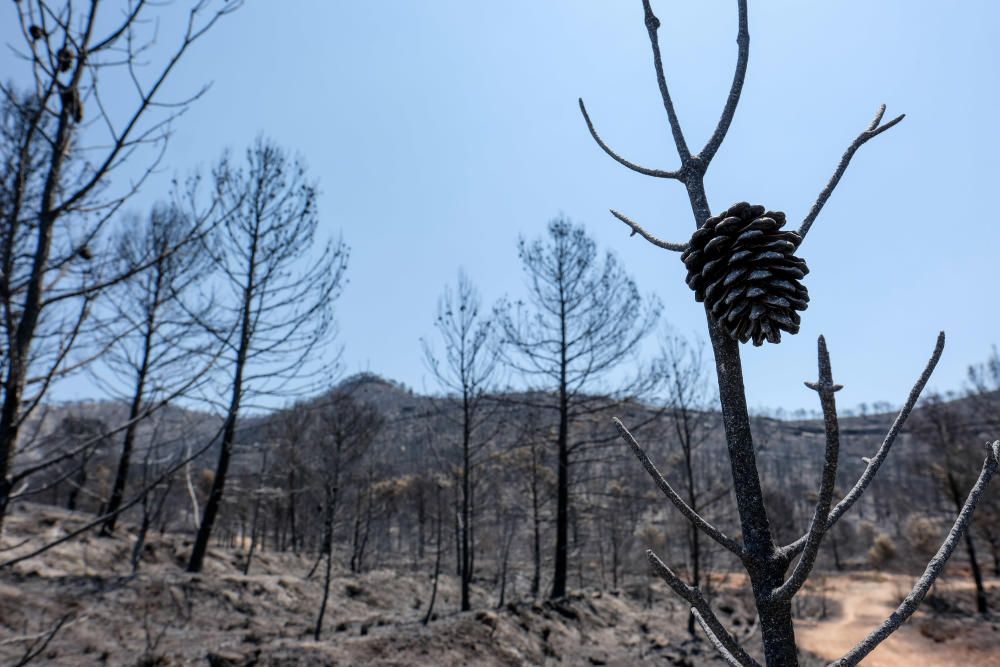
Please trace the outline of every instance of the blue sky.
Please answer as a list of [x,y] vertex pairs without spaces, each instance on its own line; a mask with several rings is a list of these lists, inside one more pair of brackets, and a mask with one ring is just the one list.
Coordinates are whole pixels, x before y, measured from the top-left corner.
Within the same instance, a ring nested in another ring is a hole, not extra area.
[[[170,84],[173,93],[190,92],[207,80],[215,84],[178,124],[163,173],[143,192],[137,207],[157,199],[172,174],[213,162],[225,147],[243,148],[261,131],[304,157],[323,192],[320,206],[325,234],[341,235],[352,248],[349,283],[337,307],[347,371],[374,371],[420,389],[431,386],[418,338],[432,334],[433,310],[442,288],[464,267],[488,301],[523,291],[515,240],[541,234],[550,218],[560,213],[586,224],[593,237],[624,260],[642,289],[662,299],[665,317],[679,331],[704,333],[704,314],[685,285],[679,257],[632,237],[606,211],[619,208],[663,238],[685,241],[694,225],[681,185],[634,174],[608,159],[590,139],[576,105],[581,95],[601,133],[620,153],[650,166],[673,168],[677,162],[655,83],[640,2],[566,0],[487,2],[448,0],[356,2],[325,0],[251,1],[197,45]],[[881,400],[901,402],[943,328],[949,341],[932,387],[959,388],[968,364],[984,359],[1000,337],[995,278],[1000,219],[993,206],[1000,169],[997,125],[1000,4],[983,0],[960,2],[751,0],[751,58],[742,105],[706,180],[711,205],[716,211],[744,198],[802,219],[851,141],[884,102],[889,116],[908,114],[901,125],[863,147],[800,251],[813,270],[805,282],[813,298],[800,334],[763,348],[743,347],[751,407],[814,408],[816,398],[801,382],[815,377],[815,336],[826,334],[844,406]],[[736,0],[666,1],[655,2],[669,83],[690,144],[700,146],[711,131],[726,96],[736,55]],[[5,52],[0,55],[1,76],[18,78],[24,68]],[[85,397],[91,389],[84,380],[61,387],[60,398]],[[13,41],[10,6],[0,16],[2,42]]]

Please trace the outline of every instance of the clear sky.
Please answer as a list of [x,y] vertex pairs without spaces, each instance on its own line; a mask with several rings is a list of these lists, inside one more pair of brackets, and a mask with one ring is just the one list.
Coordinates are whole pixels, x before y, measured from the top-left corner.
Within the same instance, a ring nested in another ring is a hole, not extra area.
[[[320,209],[326,234],[341,234],[352,249],[348,286],[337,307],[347,372],[369,370],[420,388],[431,387],[418,339],[432,333],[433,311],[441,289],[463,266],[488,301],[523,290],[515,244],[519,234],[537,236],[559,212],[586,224],[592,235],[626,262],[643,291],[658,294],[669,322],[682,332],[704,332],[704,312],[684,283],[679,257],[634,238],[606,212],[613,207],[629,214],[660,237],[683,242],[694,228],[681,185],[640,176],[612,162],[591,140],[576,106],[581,95],[602,135],[621,153],[647,165],[673,169],[677,162],[656,87],[639,0],[421,1],[251,0],[194,48],[172,82],[171,91],[190,91],[206,80],[215,84],[177,125],[164,173],[145,190],[141,203],[157,198],[170,175],[213,162],[224,147],[243,148],[261,131],[302,155],[322,187]],[[997,127],[1000,4],[989,0],[943,3],[908,0],[750,0],[751,64],[737,117],[706,181],[714,211],[743,199],[786,211],[793,221],[802,219],[848,145],[884,101],[889,117],[906,112],[906,121],[862,148],[801,250],[812,271],[805,281],[812,298],[801,332],[776,346],[743,347],[751,407],[814,408],[816,398],[801,382],[815,377],[815,338],[822,332],[829,342],[842,406],[881,400],[901,403],[932,349],[937,330],[948,332],[948,346],[931,386],[958,389],[968,364],[983,359],[1000,339],[996,268],[1000,239],[1000,214],[995,210],[1000,132]],[[668,78],[690,145],[700,147],[712,130],[727,93],[736,54],[736,0],[666,1],[655,2]],[[0,53],[0,77],[20,79],[24,65]],[[1,41],[14,41],[11,5],[0,10]],[[89,388],[83,381],[62,388],[61,397],[85,397]]]

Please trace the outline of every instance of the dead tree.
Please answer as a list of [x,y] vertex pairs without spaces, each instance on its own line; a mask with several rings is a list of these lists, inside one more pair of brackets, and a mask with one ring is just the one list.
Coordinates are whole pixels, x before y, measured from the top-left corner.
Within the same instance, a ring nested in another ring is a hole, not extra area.
[[288,527],[292,551],[296,554],[303,544],[302,523],[300,516],[299,503],[307,488],[307,480],[310,470],[308,457],[310,453],[309,447],[311,443],[307,435],[312,426],[313,412],[308,405],[297,404],[277,414],[269,429],[277,450],[276,462],[270,467],[277,480],[278,487],[282,487],[282,495],[286,504],[283,519]]
[[431,595],[427,610],[424,615],[421,622],[426,626],[434,617],[434,609],[437,597],[438,587],[440,577],[442,556],[444,548],[442,527],[444,507],[441,499],[442,495],[442,483],[440,479],[435,479],[435,497],[436,501],[435,524],[435,538],[436,549],[434,570],[432,580],[433,581]]
[[328,241],[316,248],[318,222],[316,186],[307,179],[304,165],[264,138],[258,138],[246,154],[245,166],[236,167],[226,155],[215,170],[220,214],[216,232],[208,240],[207,251],[232,299],[215,307],[216,318],[203,324],[223,348],[223,358],[231,373],[217,467],[187,568],[189,572],[200,572],[223,496],[227,474],[235,443],[241,409],[253,406],[253,397],[284,395],[316,387],[318,381],[328,381],[334,361],[317,362],[318,353],[333,337],[333,304],[342,287],[348,251],[341,242]]
[[546,507],[553,495],[551,491],[555,483],[550,466],[545,461],[545,442],[548,434],[539,433],[539,418],[537,410],[529,409],[527,413],[516,420],[520,426],[513,448],[512,457],[512,469],[520,479],[518,487],[527,497],[530,504],[530,520],[532,531],[532,575],[529,591],[532,598],[538,598],[541,588],[542,550],[542,528],[547,519],[545,515]]
[[169,456],[162,450],[166,449],[158,433],[159,424],[153,430],[141,464],[141,485],[148,490],[141,495],[140,516],[136,531],[136,538],[131,553],[132,574],[137,573],[139,568],[148,533],[154,522],[160,521],[160,533],[165,532],[165,520],[164,516],[167,502],[176,479],[173,475],[167,475],[162,483],[150,485],[150,480],[162,473],[164,465]]
[[[659,315],[659,305],[643,299],[634,282],[611,253],[600,259],[596,245],[583,228],[562,217],[548,223],[548,239],[519,240],[519,253],[527,279],[531,309],[503,301],[497,309],[503,357],[508,367],[527,378],[534,388],[554,392],[558,398],[554,406],[550,401],[536,406],[555,412],[558,422],[555,441],[557,452],[556,540],[551,598],[565,597],[568,571],[571,465],[572,453],[583,443],[571,443],[570,429],[575,421],[595,411],[599,403],[607,403],[606,396],[599,399],[593,393],[596,383],[633,356],[638,342],[650,331]],[[617,390],[621,395],[637,389],[638,381]]]
[[[764,658],[769,667],[798,665],[798,658],[791,613],[791,599],[803,585],[815,563],[823,536],[862,495],[885,459],[943,350],[944,336],[939,337],[935,351],[882,444],[853,488],[834,508],[832,503],[839,448],[839,431],[834,393],[842,387],[834,383],[825,341],[819,337],[819,380],[807,385],[818,392],[825,422],[826,447],[819,491],[808,532],[790,545],[780,546],[774,541],[758,474],[743,381],[739,343],[753,339],[755,344],[779,342],[781,329],[793,334],[798,328],[797,311],[805,307],[805,290],[795,281],[805,273],[805,264],[794,255],[860,146],[902,121],[902,115],[883,124],[885,106],[849,147],[797,232],[780,232],[785,216],[742,202],[713,217],[705,191],[704,176],[729,129],[740,98],[747,69],[749,41],[747,0],[738,0],[737,66],[731,89],[716,128],[700,153],[691,152],[675,111],[666,80],[657,33],[660,23],[647,0],[643,0],[645,24],[652,50],[656,79],[681,165],[676,170],[651,169],[622,158],[599,136],[581,100],[581,113],[596,143],[615,160],[638,173],[682,183],[688,194],[696,229],[689,243],[663,241],[623,214],[612,212],[635,233],[659,248],[682,253],[697,301],[705,301],[707,323],[715,359],[723,417],[742,537],[739,541],[723,533],[693,510],[663,477],[621,422],[615,425],[660,489],[690,522],[737,557],[749,575],[760,620]],[[990,444],[982,469],[949,534],[910,593],[890,617],[834,665],[856,665],[913,614],[955,548],[999,463],[1000,443]],[[700,590],[685,583],[652,552],[647,553],[653,568],[675,592],[692,606],[692,612],[715,646],[731,665],[757,664],[718,619]]]
[[[499,354],[493,334],[493,323],[489,317],[482,317],[479,293],[464,273],[460,271],[456,291],[447,288],[438,303],[435,325],[440,335],[444,349],[443,355],[439,357],[430,343],[423,341],[426,362],[437,381],[445,389],[458,411],[457,425],[461,431],[460,514],[459,567],[461,595],[460,607],[463,612],[470,609],[469,591],[473,575],[472,545],[471,541],[473,476],[478,462],[476,458],[485,442],[480,432],[494,412],[495,402],[488,402],[490,389],[499,369]],[[446,418],[451,419],[451,414],[445,413]]]
[[324,406],[318,424],[321,430],[314,436],[320,447],[316,454],[314,475],[318,478],[322,496],[323,530],[321,554],[326,558],[323,593],[313,634],[316,641],[320,639],[328,601],[332,570],[334,536],[338,509],[345,483],[359,461],[367,454],[384,423],[384,419],[378,410],[353,398],[349,393],[335,393]]
[[[961,414],[961,406],[951,401],[945,401],[938,394],[933,394],[923,403],[915,430],[918,437],[930,444],[937,460],[930,470],[951,503],[950,511],[960,512],[964,500],[962,490],[970,481],[967,463],[979,454],[972,445],[976,432],[969,433],[967,416]],[[975,591],[977,613],[988,614],[988,603],[972,530],[966,530],[963,537]]]
[[[175,68],[191,48],[219,19],[235,10],[242,2],[193,1],[178,35],[157,35],[157,3],[134,1],[124,12],[104,11],[100,3],[75,0],[32,0],[13,4],[23,41],[17,51],[25,63],[24,94],[13,84],[0,84],[5,128],[0,159],[5,170],[0,182],[0,322],[5,349],[0,364],[0,528],[17,482],[13,474],[22,426],[56,379],[85,365],[102,350],[88,349],[88,317],[94,297],[104,289],[143,267],[131,267],[123,273],[113,268],[114,256],[100,247],[105,226],[156,169],[170,134],[170,125],[201,92],[183,101],[163,99],[162,91]],[[166,52],[150,49],[172,40]],[[116,178],[127,168],[129,180]],[[106,105],[114,98],[114,110]]]
[[146,269],[106,291],[104,319],[109,321],[103,332],[108,341],[104,364],[128,388],[124,393],[112,385],[109,394],[121,396],[129,405],[115,477],[105,509],[109,516],[100,533],[113,534],[123,501],[138,430],[143,420],[153,411],[193,389],[210,369],[215,360],[203,337],[197,335],[196,320],[186,314],[195,305],[181,303],[204,274],[204,255],[201,244],[191,241],[200,231],[197,223],[174,206],[156,205],[145,222],[131,217],[119,232],[115,249],[125,268],[141,264],[147,256],[154,258]]

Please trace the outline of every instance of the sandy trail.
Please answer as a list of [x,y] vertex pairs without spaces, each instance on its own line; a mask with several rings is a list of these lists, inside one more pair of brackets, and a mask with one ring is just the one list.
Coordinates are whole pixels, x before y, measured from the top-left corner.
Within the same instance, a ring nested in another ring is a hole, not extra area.
[[[796,623],[796,636],[800,646],[821,657],[832,660],[840,657],[882,622],[895,608],[902,597],[912,585],[912,580],[894,575],[858,578],[844,577],[831,581],[826,596],[840,603],[842,614],[820,622],[800,621]],[[947,641],[937,642],[921,633],[921,623],[933,623],[932,617],[918,613],[882,644],[861,663],[866,667],[1000,667],[1000,647],[979,643],[986,637],[962,634]]]

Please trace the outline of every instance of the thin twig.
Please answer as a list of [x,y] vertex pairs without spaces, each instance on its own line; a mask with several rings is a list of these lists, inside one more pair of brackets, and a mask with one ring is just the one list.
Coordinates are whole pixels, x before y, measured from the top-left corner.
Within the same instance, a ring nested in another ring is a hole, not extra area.
[[835,172],[819,196],[803,222],[798,232],[800,236],[804,239],[810,228],[838,184],[857,150],[868,141],[896,125],[906,117],[902,114],[883,125],[880,125],[887,107],[883,104],[870,124],[854,141],[844,153]]
[[928,591],[942,571],[951,555],[968,527],[975,509],[992,477],[1000,464],[1000,440],[987,445],[989,450],[978,478],[948,535],[911,591],[893,613],[877,628],[857,644],[854,648],[838,661],[831,663],[830,667],[854,667],[905,622],[916,610]]
[[684,252],[689,246],[685,243],[674,243],[662,240],[654,236],[647,231],[640,225],[625,215],[615,210],[611,209],[611,214],[631,228],[632,232],[630,236],[639,235],[654,245],[664,249],[679,252]]
[[758,663],[745,651],[718,619],[699,589],[688,585],[651,550],[646,550],[647,559],[655,573],[680,597],[690,604],[697,615],[704,628],[711,628],[710,637],[714,637],[720,647],[725,648],[738,667],[760,667]]
[[[940,332],[934,350],[922,373],[912,388],[906,402],[898,414],[876,454],[868,462],[865,471],[849,492],[830,513],[825,530],[830,530],[861,496],[873,480],[881,465],[887,457],[892,446],[935,368],[943,352],[945,341],[945,333]],[[790,558],[802,551],[808,536],[804,536],[782,549],[785,556]]]
[[633,452],[665,496],[672,502],[689,521],[721,545],[739,557],[744,557],[743,547],[709,523],[689,506],[676,492],[669,484],[631,434],[618,418],[614,418],[613,421],[621,437],[631,448]]
[[740,98],[746,75],[749,56],[749,37],[747,0],[738,0],[739,30],[737,39],[738,49],[738,58],[733,80],[727,101],[717,126],[712,136],[698,155],[705,169],[713,158],[724,140],[734,117]]
[[579,106],[591,135],[600,147],[611,157],[616,161],[626,167],[641,174],[659,178],[674,179],[680,179],[680,172],[648,168],[628,160],[617,153],[604,141],[597,131],[587,111],[582,98],[579,98]]
[[824,337],[820,336],[818,340],[818,356],[819,378],[817,383],[805,383],[819,394],[823,413],[826,436],[825,457],[819,492],[802,555],[795,567],[791,576],[779,587],[771,592],[771,599],[783,601],[790,600],[804,584],[815,564],[821,543],[826,531],[835,485],[840,442],[839,437],[839,426],[834,395],[843,386],[834,384],[829,354]]

